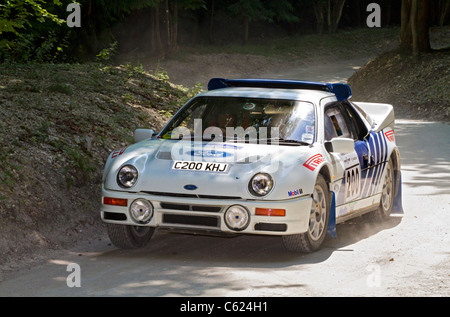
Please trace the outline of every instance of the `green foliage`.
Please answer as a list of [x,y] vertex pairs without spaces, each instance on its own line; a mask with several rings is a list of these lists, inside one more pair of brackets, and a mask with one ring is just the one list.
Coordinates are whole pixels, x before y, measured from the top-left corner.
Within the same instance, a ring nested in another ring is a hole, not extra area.
[[99,62],[106,64],[111,62],[112,57],[117,54],[118,48],[118,43],[119,42],[115,41],[111,43],[109,47],[102,50],[96,56],[96,61]]
[[5,4],[0,5],[0,61],[25,62],[33,60],[42,62],[55,60],[60,54],[64,46],[64,41],[59,38],[57,33],[62,27],[64,20],[59,18],[57,15],[50,12],[62,4],[59,0],[49,2],[41,0],[7,0]]

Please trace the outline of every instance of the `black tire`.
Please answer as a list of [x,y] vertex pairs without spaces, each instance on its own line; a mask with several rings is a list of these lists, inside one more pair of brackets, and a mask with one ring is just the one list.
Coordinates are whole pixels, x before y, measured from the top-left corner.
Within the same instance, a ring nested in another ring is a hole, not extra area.
[[123,249],[134,249],[144,247],[147,245],[152,236],[154,232],[155,228],[150,227],[138,226],[120,225],[107,223],[107,232],[110,239],[113,244],[117,247]]
[[298,234],[282,236],[284,247],[289,251],[307,253],[314,252],[320,248],[324,240],[327,233],[331,203],[329,191],[327,184],[322,175],[319,175],[314,186],[313,199],[311,208],[309,228],[307,232]]
[[395,194],[395,188],[394,169],[393,165],[392,160],[389,160],[386,166],[386,171],[385,175],[383,179],[383,185],[380,202],[378,209],[374,212],[375,218],[381,220],[385,220],[389,218],[391,214],[394,202]]

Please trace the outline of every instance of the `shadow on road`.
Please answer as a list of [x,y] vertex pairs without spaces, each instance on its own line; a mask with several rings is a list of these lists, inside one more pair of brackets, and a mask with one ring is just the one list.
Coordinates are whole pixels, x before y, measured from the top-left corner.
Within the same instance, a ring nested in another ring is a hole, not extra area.
[[[327,238],[322,249],[310,254],[295,254],[285,250],[280,237],[262,236],[238,236],[230,238],[177,234],[159,230],[146,248],[135,250],[126,250],[112,249],[84,259],[89,261],[82,265],[85,275],[91,276],[81,291],[94,290],[96,295],[133,296],[139,295],[150,296],[205,296],[223,295],[232,292],[238,294],[249,292],[262,292],[289,287],[285,291],[302,292],[308,290],[308,285],[301,283],[301,276],[320,263],[326,262],[334,252],[351,252],[353,244],[396,226],[401,222],[402,217],[393,217],[383,222],[373,222],[365,217],[361,217],[337,226],[338,239]],[[289,280],[289,274],[295,274],[299,279],[295,281]],[[101,281],[101,289],[96,288],[95,280]],[[253,285],[247,285],[250,280]]]
[[125,258],[129,257],[146,259],[148,261],[172,261],[191,266],[211,266],[246,267],[277,268],[288,267],[293,265],[319,263],[328,259],[334,252],[351,250],[351,245],[387,229],[391,229],[400,224],[402,217],[393,216],[386,221],[373,221],[366,215],[341,224],[337,225],[337,238],[327,237],[321,249],[313,253],[300,254],[287,251],[284,247],[280,237],[246,235],[230,237],[216,237],[173,233],[162,231],[156,233],[146,248],[135,250],[113,250],[100,255],[105,259]]

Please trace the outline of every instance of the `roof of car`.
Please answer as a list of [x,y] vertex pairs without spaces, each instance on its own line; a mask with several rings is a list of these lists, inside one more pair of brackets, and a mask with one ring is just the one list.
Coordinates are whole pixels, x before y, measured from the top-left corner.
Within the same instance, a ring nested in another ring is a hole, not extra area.
[[250,98],[275,99],[306,101],[316,103],[321,99],[325,97],[335,97],[334,94],[326,91],[305,89],[280,89],[264,88],[242,87],[232,87],[228,88],[224,88],[207,91],[200,94],[199,96],[220,97],[245,97]]
[[[301,90],[327,92],[330,93],[336,97],[338,101],[350,99],[352,95],[350,86],[344,83],[330,83],[280,79],[236,79],[212,78],[208,83],[208,91],[220,90],[225,89],[224,92],[229,92],[229,89],[235,87],[268,89],[268,91],[280,95],[280,99],[287,94],[280,91],[282,90],[290,91],[295,90]],[[320,97],[326,97],[330,95],[323,95]],[[316,98],[319,97],[316,93]],[[280,93],[276,93],[278,90]]]

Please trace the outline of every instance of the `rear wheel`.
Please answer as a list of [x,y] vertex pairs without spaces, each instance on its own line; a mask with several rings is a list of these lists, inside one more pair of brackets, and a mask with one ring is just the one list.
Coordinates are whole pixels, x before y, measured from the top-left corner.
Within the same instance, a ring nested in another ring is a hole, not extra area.
[[296,252],[302,252],[306,253],[315,251],[319,249],[325,238],[329,221],[330,205],[330,197],[327,184],[322,176],[320,174],[316,182],[312,196],[312,203],[311,207],[308,231],[300,234],[288,235],[282,237],[286,249]]
[[386,170],[385,175],[383,181],[383,185],[381,194],[381,198],[379,207],[375,213],[377,217],[381,219],[385,219],[389,218],[392,210],[395,195],[394,176],[394,170],[392,160],[389,160],[386,166]]
[[138,226],[120,225],[107,223],[107,232],[109,237],[111,241],[116,247],[124,249],[131,249],[140,248],[146,246],[152,236],[154,232],[155,228],[150,227]]

